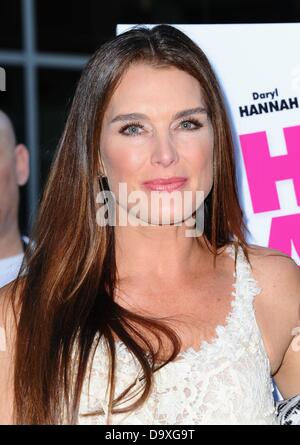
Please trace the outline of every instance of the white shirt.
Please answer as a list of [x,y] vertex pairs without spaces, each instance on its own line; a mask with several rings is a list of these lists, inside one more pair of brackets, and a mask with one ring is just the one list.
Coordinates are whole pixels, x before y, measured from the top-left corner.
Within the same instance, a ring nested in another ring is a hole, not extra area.
[[[0,260],[0,288],[4,286],[15,279],[17,276],[21,266],[23,260],[24,254],[22,251],[21,253],[7,258],[1,259]],[[27,236],[22,236],[22,239],[26,242],[24,243],[28,244],[29,240]]]

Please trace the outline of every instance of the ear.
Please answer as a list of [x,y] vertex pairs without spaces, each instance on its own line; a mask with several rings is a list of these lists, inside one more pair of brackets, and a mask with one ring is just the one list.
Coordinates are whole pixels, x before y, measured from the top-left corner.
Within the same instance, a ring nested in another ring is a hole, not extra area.
[[29,175],[29,154],[28,150],[24,144],[18,144],[15,148],[15,168],[16,172],[17,182],[19,186],[25,185],[28,179]]

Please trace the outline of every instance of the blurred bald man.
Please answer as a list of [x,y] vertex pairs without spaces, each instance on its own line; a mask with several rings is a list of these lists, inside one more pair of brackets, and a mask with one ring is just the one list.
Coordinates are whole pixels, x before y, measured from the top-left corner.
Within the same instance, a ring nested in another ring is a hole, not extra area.
[[16,144],[16,138],[12,123],[8,116],[0,109],[0,287],[15,279],[23,260],[25,243],[28,242],[28,238],[21,236],[20,230],[18,224],[19,192],[19,186],[25,185],[29,176],[29,154],[27,148],[22,144]]

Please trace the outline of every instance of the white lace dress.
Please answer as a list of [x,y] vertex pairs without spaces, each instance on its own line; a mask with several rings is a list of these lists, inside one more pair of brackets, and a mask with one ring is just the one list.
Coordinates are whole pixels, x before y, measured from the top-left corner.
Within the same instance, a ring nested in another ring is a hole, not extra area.
[[[218,325],[213,342],[202,341],[200,352],[190,348],[180,354],[175,361],[168,364],[154,374],[154,388],[146,402],[134,412],[122,414],[113,414],[108,422],[113,425],[163,425],[256,424],[279,424],[275,415],[275,406],[272,393],[273,387],[270,371],[270,364],[256,320],[253,303],[255,296],[261,291],[253,277],[249,266],[240,247],[237,259],[237,273],[233,273],[234,281],[232,295],[231,311],[227,318],[225,326]],[[86,376],[81,397],[78,424],[108,424],[107,410],[108,397],[106,393],[108,366],[108,359],[102,339],[98,346],[92,364],[90,381]],[[123,343],[119,341],[115,344],[117,349],[116,388],[115,396],[117,396],[142,374],[138,362],[129,352]],[[105,415],[87,416],[81,415],[101,408],[105,411]],[[226,248],[227,253],[234,259],[234,247],[231,245]],[[136,385],[142,384],[137,380]]]

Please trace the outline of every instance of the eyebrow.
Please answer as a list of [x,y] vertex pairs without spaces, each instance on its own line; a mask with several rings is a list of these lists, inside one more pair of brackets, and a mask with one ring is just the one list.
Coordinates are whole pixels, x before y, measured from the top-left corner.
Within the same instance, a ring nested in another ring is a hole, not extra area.
[[[125,121],[137,119],[149,119],[147,115],[140,113],[132,113],[128,114],[122,114],[118,115],[112,119],[110,123],[114,123],[118,121]],[[193,114],[202,113],[206,113],[207,115],[207,111],[205,108],[201,107],[195,107],[197,108],[193,108],[184,110],[178,112],[173,115],[172,119],[177,119],[183,117],[189,116]]]

